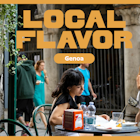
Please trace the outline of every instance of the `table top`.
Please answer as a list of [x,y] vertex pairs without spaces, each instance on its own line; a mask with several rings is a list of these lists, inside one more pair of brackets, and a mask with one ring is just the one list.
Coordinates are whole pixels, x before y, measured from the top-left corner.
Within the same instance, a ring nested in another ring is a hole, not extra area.
[[88,130],[82,129],[73,131],[64,129],[62,126],[63,125],[57,125],[55,128],[62,131],[76,132],[81,133],[85,133],[100,134],[114,134],[127,133],[131,133],[139,131],[138,127],[132,126],[124,127],[123,126],[121,130],[117,131],[107,131],[99,130],[94,127],[92,130]]

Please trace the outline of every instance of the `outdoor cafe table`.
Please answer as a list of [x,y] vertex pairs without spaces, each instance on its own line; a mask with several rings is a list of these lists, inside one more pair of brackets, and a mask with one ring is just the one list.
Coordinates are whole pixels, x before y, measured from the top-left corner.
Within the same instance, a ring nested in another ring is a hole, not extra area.
[[118,131],[105,131],[96,129],[95,127],[91,130],[86,130],[82,129],[73,131],[64,129],[62,126],[63,125],[57,125],[55,128],[62,131],[74,132],[83,133],[90,133],[95,135],[93,136],[102,136],[102,134],[116,134],[127,133],[131,133],[139,131],[138,127],[132,126],[122,127],[122,129]]

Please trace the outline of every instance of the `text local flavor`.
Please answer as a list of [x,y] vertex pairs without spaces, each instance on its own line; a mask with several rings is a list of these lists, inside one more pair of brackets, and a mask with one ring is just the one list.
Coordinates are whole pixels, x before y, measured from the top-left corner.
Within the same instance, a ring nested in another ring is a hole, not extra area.
[[[107,49],[111,48],[113,43],[113,38],[114,40],[114,48],[117,49],[121,48],[121,42],[125,42],[125,48],[132,48],[132,44],[130,40],[132,37],[132,33],[128,31],[124,31],[120,30],[114,31],[114,39],[112,33],[112,32],[108,30],[106,30],[104,28],[123,28],[127,27],[125,21],[114,21],[114,10],[108,10],[107,13],[107,27],[106,27],[100,12],[99,10],[91,10],[87,21],[85,24],[85,14],[82,10],[76,9],[70,9],[72,10],[67,10],[65,14],[65,19],[63,12],[60,10],[47,10],[44,14],[44,24],[46,28],[59,28],[63,27],[64,23],[67,28],[72,29],[77,29],[75,30],[74,30],[74,34],[78,43],[80,48],[82,49],[86,49],[88,45],[90,39],[92,38],[92,45],[97,49]],[[30,37],[37,37],[37,47],[38,49],[49,48],[56,48],[56,43],[57,42],[53,41],[44,42],[44,32],[42,31],[33,31],[26,30],[28,31],[18,30],[17,33],[17,48],[23,48],[23,46],[22,42],[25,41],[30,41]],[[63,31],[57,45],[57,49],[64,49],[64,48],[67,42],[68,43],[70,48],[73,49],[77,49],[77,46],[75,40],[71,31]],[[24,10],[23,13],[23,20],[24,28],[42,28],[42,21],[31,21],[31,11],[29,10]],[[99,30],[93,31],[88,29],[94,28],[93,27],[95,23],[97,24],[98,28],[100,28],[104,29],[104,30]],[[85,32],[84,37],[80,29],[83,28],[83,27],[87,29]],[[100,37],[101,37],[104,36],[105,40],[104,44],[100,42]],[[73,17],[74,17],[78,18],[76,22],[73,21]],[[52,20],[52,17],[56,16],[56,21]]]

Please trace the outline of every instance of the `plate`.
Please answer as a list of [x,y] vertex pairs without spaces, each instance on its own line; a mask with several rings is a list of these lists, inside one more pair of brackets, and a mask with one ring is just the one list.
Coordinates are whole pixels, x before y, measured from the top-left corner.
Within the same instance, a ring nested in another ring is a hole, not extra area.
[[126,122],[121,124],[124,126],[132,126],[136,124],[136,122]]
[[109,127],[107,128],[102,126],[99,126],[95,128],[97,129],[107,131],[118,131],[122,129],[122,127]]

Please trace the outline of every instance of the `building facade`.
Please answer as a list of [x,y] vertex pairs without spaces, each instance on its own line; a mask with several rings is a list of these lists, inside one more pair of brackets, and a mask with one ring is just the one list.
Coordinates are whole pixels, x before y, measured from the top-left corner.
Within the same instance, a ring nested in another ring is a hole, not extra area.
[[[139,34],[139,5],[81,5],[83,6],[75,5],[54,5],[42,4],[44,5],[37,4],[38,13],[35,17],[35,19],[40,20],[41,18],[44,23],[43,17],[44,19],[44,12],[49,9],[61,9],[65,13],[69,9],[82,9],[88,16],[91,9],[92,10],[100,10],[101,13],[104,20],[105,24],[107,23],[106,18],[107,14],[107,10],[115,10],[115,20],[121,20],[126,21],[126,28],[122,29],[118,29],[119,30],[130,31],[133,36],[131,40],[133,47],[132,49],[125,49],[125,44],[122,44],[122,48],[119,50],[112,49],[108,50],[94,50],[89,41],[88,49],[84,50],[69,50],[63,49],[65,50],[59,50],[59,52],[89,52],[93,53],[96,57],[101,59],[96,61],[90,66],[91,79],[93,82],[93,88],[100,98],[98,103],[97,101],[97,110],[99,109],[101,111],[109,114],[113,111],[121,111],[126,104],[130,96],[136,98],[137,93],[138,91],[136,87],[136,76],[137,76],[140,64],[140,57]],[[52,101],[50,96],[52,92],[55,88],[63,71],[70,67],[75,67],[78,65],[59,65],[55,63],[53,57],[58,51],[55,49],[43,49],[43,57],[46,62],[46,68],[48,72],[48,76],[50,77],[50,85],[46,89],[46,103]],[[54,41],[58,42],[60,38],[61,33],[65,30],[70,30],[65,27],[58,29],[48,29],[43,26],[44,34],[44,41]],[[130,106],[128,106],[125,112],[125,119],[134,119],[134,118],[138,110]],[[98,26],[94,26],[92,30],[96,30]],[[117,29],[109,29],[112,32]],[[84,29],[82,29],[84,33]]]
[[[43,28],[39,29],[29,29],[32,30],[44,30],[44,41],[55,41],[57,46],[61,35],[63,31],[70,30],[73,34],[73,30],[68,29],[65,25],[60,29],[48,28],[44,27],[44,11],[51,9],[60,9],[64,13],[70,9],[80,9],[84,11],[86,16],[85,20],[86,22],[91,10],[100,10],[102,17],[104,21],[105,25],[107,25],[107,10],[115,10],[115,20],[126,21],[126,27],[123,29],[106,29],[111,31],[114,36],[114,30],[119,30],[130,31],[133,36],[131,40],[133,47],[132,49],[125,49],[125,43],[121,43],[121,49],[114,49],[114,46],[107,50],[101,50],[95,49],[92,45],[92,38],[89,42],[87,49],[81,49],[79,48],[77,40],[75,39],[78,49],[69,49],[68,45],[65,46],[65,49],[60,50],[56,49],[48,49],[38,50],[36,47],[36,39],[34,38],[31,39],[31,42],[23,42],[24,47],[22,51],[26,52],[28,54],[28,58],[36,61],[42,58],[45,62],[45,68],[47,71],[50,82],[49,85],[45,86],[45,91],[46,97],[45,99],[46,103],[52,103],[53,99],[51,95],[53,91],[56,87],[58,83],[63,72],[64,71],[69,68],[74,68],[79,65],[55,64],[54,59],[55,54],[60,53],[88,53],[86,52],[92,53],[95,57],[95,63],[91,64],[89,68],[91,76],[91,82],[93,86],[94,91],[99,96],[95,102],[98,112],[98,114],[103,113],[108,113],[111,117],[111,112],[116,111],[122,111],[128,100],[131,95],[135,99],[138,91],[136,87],[136,76],[137,76],[140,64],[140,45],[139,38],[140,22],[139,17],[140,10],[139,5],[65,5],[39,4],[35,5],[19,5],[19,13],[22,17],[23,10],[31,10],[32,20],[41,20]],[[127,106],[125,113],[125,118],[128,120],[133,120],[137,112],[137,109],[130,106]],[[93,30],[93,32],[98,29],[96,23],[91,30]],[[0,98],[3,102],[3,94],[0,93]],[[85,28],[80,29],[84,35],[85,32]],[[102,36],[101,41],[103,43],[105,39]],[[0,108],[0,112],[3,112],[3,108]],[[26,30],[27,29],[19,28],[22,30]],[[4,113],[0,113],[1,117],[2,115]],[[55,21],[55,18],[51,19]]]

